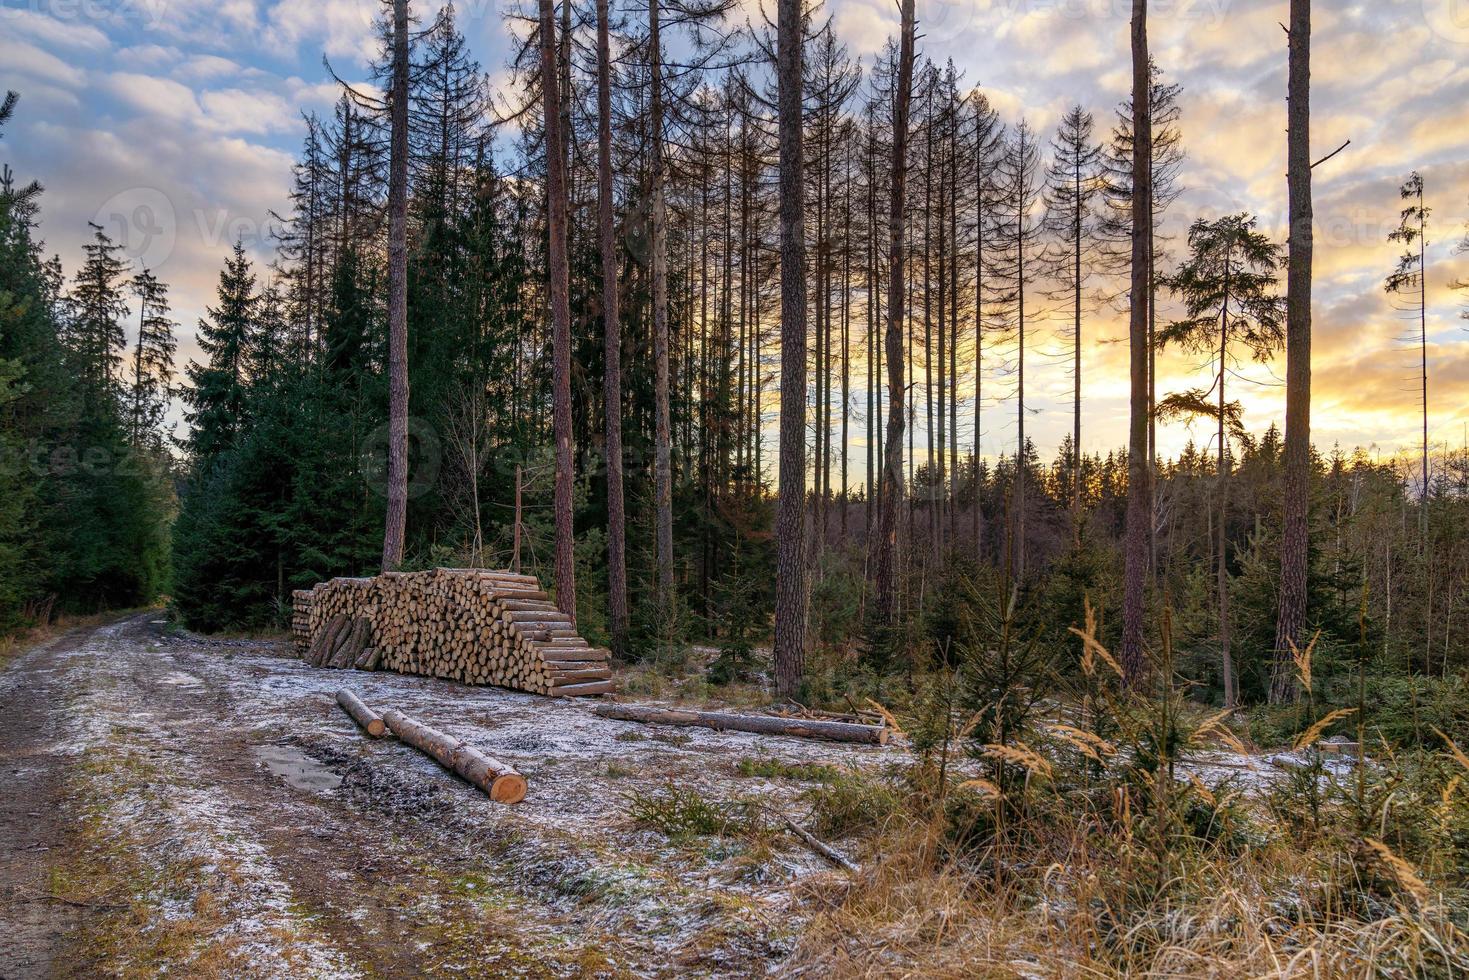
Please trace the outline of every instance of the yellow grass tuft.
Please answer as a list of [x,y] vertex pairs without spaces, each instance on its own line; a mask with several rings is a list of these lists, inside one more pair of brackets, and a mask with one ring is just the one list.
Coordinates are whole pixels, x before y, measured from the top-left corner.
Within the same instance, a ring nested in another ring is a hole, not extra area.
[[1443,739],[1452,755],[1466,771],[1469,771],[1469,755],[1465,754],[1449,736],[1436,727],[1431,728],[1441,739]]
[[1104,757],[1116,756],[1117,750],[1113,744],[1093,733],[1064,724],[1049,724],[1046,729],[1076,750],[1098,762],[1104,762]]
[[1356,712],[1357,708],[1343,708],[1331,712],[1319,720],[1297,738],[1292,747],[1297,751],[1301,751],[1313,745],[1318,741],[1325,730],[1338,721]]
[[1364,838],[1365,842],[1372,851],[1384,869],[1390,874],[1401,889],[1410,893],[1419,905],[1425,905],[1430,897],[1429,889],[1416,872],[1412,865],[1396,854],[1385,844],[1373,838]]
[[1011,746],[992,744],[985,745],[982,750],[987,755],[1017,765],[1031,773],[1048,777],[1052,775],[1053,767],[1049,761],[1021,742]]
[[1321,634],[1319,628],[1309,641],[1304,651],[1298,648],[1294,640],[1288,639],[1290,649],[1297,671],[1302,686],[1308,693],[1312,691],[1312,659],[1315,646]]
[[1092,676],[1095,669],[1093,656],[1099,658],[1111,668],[1120,680],[1124,675],[1123,670],[1107,649],[1096,637],[1097,627],[1095,613],[1088,599],[1084,599],[1084,629],[1068,627],[1069,631],[1083,640],[1083,649],[1080,665],[1087,676]]

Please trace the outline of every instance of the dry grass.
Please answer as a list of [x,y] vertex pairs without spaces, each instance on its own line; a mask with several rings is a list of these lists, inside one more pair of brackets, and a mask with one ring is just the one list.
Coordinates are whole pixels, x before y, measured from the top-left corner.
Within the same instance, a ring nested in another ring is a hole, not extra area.
[[[1227,780],[1209,786],[1185,764],[1191,746],[1221,739],[1224,718],[1190,709],[1175,690],[1153,700],[1135,696],[1110,681],[1110,657],[1086,629],[1082,666],[1097,708],[1086,727],[1037,722],[1005,744],[986,744],[959,728],[887,783],[901,804],[878,823],[827,826],[861,856],[862,874],[846,888],[808,889],[813,919],[785,970],[806,977],[1453,977],[1469,975],[1469,809],[1464,783],[1469,757],[1450,741],[1443,752],[1383,751],[1362,769],[1335,778],[1310,746],[1340,714],[1329,714],[1300,737],[1307,763],[1267,793]],[[964,766],[948,764],[955,754],[969,756]]]

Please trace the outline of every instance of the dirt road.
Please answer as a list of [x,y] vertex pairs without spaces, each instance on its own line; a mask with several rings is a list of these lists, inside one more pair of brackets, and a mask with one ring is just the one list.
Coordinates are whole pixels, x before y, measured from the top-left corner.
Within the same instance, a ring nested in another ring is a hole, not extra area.
[[[739,760],[770,754],[787,761],[880,765],[896,751],[711,732],[658,730],[595,718],[589,705],[414,677],[310,669],[268,644],[207,640],[170,630],[161,615],[148,613],[73,632],[17,657],[0,675],[0,778],[0,977],[182,974],[186,976],[745,976],[777,971],[824,883],[836,888],[840,877],[792,841],[697,838],[679,844],[633,822],[628,801],[673,784],[718,800],[757,799],[800,818],[800,782],[740,777]],[[331,700],[344,684],[375,706],[399,708],[514,763],[529,779],[530,795],[520,807],[500,807],[395,740],[368,741]]]

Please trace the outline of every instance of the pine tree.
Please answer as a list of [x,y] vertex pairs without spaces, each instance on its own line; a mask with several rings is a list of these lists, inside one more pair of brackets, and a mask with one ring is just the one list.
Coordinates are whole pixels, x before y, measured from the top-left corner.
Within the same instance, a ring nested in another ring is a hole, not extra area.
[[776,590],[774,656],[777,694],[784,697],[796,697],[803,679],[806,636],[805,494],[807,338],[806,249],[804,226],[804,155],[802,142],[804,10],[800,0],[777,0],[776,76],[778,89],[781,358]]
[[132,278],[131,287],[139,302],[139,331],[132,355],[130,392],[128,397],[130,440],[135,449],[148,448],[162,452],[161,428],[169,400],[173,393],[172,382],[177,344],[174,334],[175,324],[169,317],[168,287],[145,267]]
[[1310,454],[1313,227],[1312,170],[1310,132],[1311,0],[1291,0],[1288,36],[1288,196],[1289,216],[1287,314],[1287,375],[1282,528],[1279,596],[1270,697],[1277,704],[1296,697],[1293,649],[1304,643],[1309,547]]
[[94,237],[83,248],[85,258],[67,297],[67,313],[62,340],[66,347],[83,397],[83,413],[86,418],[93,419],[118,412],[122,404],[121,369],[126,337],[123,319],[127,312],[124,285],[128,264],[117,256],[122,247],[113,242],[101,226],[89,222]]
[[1100,246],[1098,206],[1103,189],[1102,147],[1093,141],[1093,116],[1078,105],[1065,114],[1051,145],[1055,156],[1049,170],[1046,197],[1047,227],[1061,245],[1058,265],[1064,275],[1072,306],[1073,416],[1071,480],[1073,533],[1080,516],[1081,476],[1083,310],[1086,286],[1095,271]]
[[186,445],[196,470],[203,467],[233,445],[246,420],[248,357],[257,301],[255,293],[256,278],[242,241],[237,241],[219,277],[216,305],[207,309],[208,318],[198,321],[198,343],[207,359],[205,364],[190,362],[185,372],[190,384],[183,397],[189,408],[185,416],[191,428]]
[[1421,174],[1415,170],[1400,187],[1400,198],[1409,203],[1401,212],[1398,226],[1389,236],[1389,240],[1404,246],[1396,267],[1385,283],[1387,293],[1399,297],[1418,322],[1418,344],[1420,356],[1420,378],[1422,431],[1420,477],[1421,496],[1420,521],[1421,538],[1427,540],[1427,505],[1431,480],[1428,437],[1428,385],[1426,328],[1427,306],[1427,242],[1428,220],[1432,210],[1424,203],[1424,183]]
[[1221,666],[1226,708],[1237,705],[1237,679],[1233,662],[1229,605],[1228,541],[1229,435],[1242,434],[1239,403],[1227,401],[1226,383],[1237,344],[1256,360],[1265,362],[1283,345],[1283,306],[1275,291],[1280,248],[1256,229],[1256,219],[1241,213],[1210,222],[1200,219],[1189,229],[1190,258],[1164,284],[1184,301],[1187,317],[1169,324],[1160,335],[1161,344],[1174,343],[1193,353],[1210,352],[1218,358],[1212,388],[1169,395],[1158,403],[1159,418],[1204,416],[1216,422],[1217,458],[1216,580]]

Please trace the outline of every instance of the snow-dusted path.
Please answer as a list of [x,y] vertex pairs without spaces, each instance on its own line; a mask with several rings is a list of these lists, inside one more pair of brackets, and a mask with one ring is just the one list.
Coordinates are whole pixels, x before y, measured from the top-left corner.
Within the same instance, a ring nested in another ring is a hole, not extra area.
[[[799,817],[799,782],[740,778],[738,760],[770,753],[784,760],[879,766],[902,752],[698,730],[658,730],[596,718],[589,705],[400,675],[314,670],[269,645],[174,635],[151,613],[72,633],[23,655],[0,674],[0,774],[7,786],[0,818],[0,977],[107,972],[247,976],[747,976],[775,970],[807,913],[791,883],[830,872],[790,842],[675,846],[627,817],[628,795],[673,783],[719,800],[756,796]],[[497,806],[405,745],[365,739],[332,700],[339,686],[350,686],[377,709],[398,708],[514,763],[530,780],[528,800],[515,808]]]

